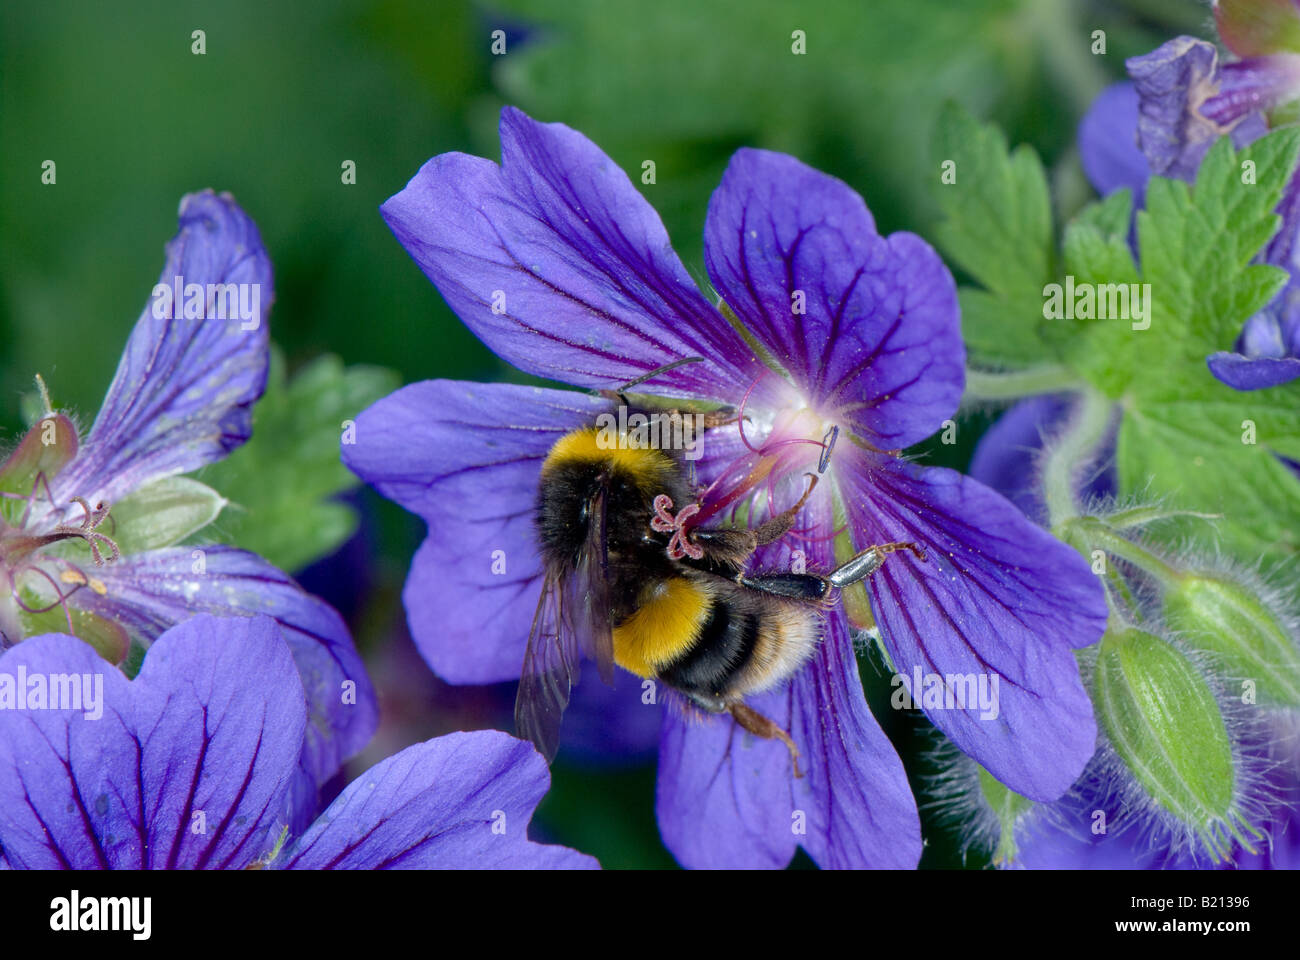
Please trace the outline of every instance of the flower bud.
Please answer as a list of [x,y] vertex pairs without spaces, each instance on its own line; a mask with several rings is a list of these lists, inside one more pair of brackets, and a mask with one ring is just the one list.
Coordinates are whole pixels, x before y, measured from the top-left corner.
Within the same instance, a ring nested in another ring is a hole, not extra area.
[[1165,614],[1169,626],[1178,632],[1192,648],[1214,654],[1226,677],[1241,681],[1243,702],[1254,703],[1256,693],[1262,702],[1289,707],[1300,707],[1300,651],[1288,626],[1258,589],[1227,573],[1193,573],[1184,575],[1166,591]]
[[1101,643],[1093,679],[1096,711],[1114,749],[1140,789],[1162,813],[1176,820],[1183,830],[1201,843],[1216,860],[1226,856],[1230,835],[1236,835],[1239,816],[1236,759],[1225,718],[1206,679],[1182,651],[1153,634],[1133,627],[1108,630]]

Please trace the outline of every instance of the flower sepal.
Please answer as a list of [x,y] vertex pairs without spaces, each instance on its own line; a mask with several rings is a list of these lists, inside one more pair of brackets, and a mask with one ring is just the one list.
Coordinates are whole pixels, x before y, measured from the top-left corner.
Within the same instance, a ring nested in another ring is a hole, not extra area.
[[169,547],[204,529],[222,512],[228,501],[213,489],[189,477],[167,477],[139,489],[112,506],[111,516],[114,522],[114,538],[123,554],[128,554]]
[[48,413],[35,422],[0,466],[0,492],[10,495],[0,501],[4,519],[12,521],[26,509],[26,500],[40,484],[42,477],[47,482],[75,457],[79,447],[77,431],[70,419],[61,413]]

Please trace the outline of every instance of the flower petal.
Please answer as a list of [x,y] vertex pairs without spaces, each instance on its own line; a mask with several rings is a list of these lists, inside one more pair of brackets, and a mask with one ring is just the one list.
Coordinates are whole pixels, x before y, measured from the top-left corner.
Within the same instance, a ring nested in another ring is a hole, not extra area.
[[800,842],[822,868],[915,868],[922,852],[919,818],[903,764],[866,704],[851,639],[841,611],[829,615],[826,637],[813,663],[793,680],[795,716],[792,731],[805,754],[808,782],[796,781],[795,800],[808,814],[808,834]]
[[[137,322],[100,411],[78,456],[60,473],[53,487],[57,503],[76,495],[113,502],[152,479],[187,472],[224,457],[251,436],[252,406],[264,390],[268,366],[267,315],[273,294],[271,267],[257,228],[229,195],[204,191],[181,199],[178,233],[169,244],[159,283],[171,290],[176,276],[185,284],[204,284],[207,319],[186,319],[182,305],[151,298]],[[253,319],[218,319],[217,304],[226,315],[226,298],[208,286],[215,284],[237,285]],[[166,307],[161,318],[155,315],[155,302]]]
[[1221,351],[1208,356],[1207,362],[1209,369],[1219,381],[1239,391],[1248,391],[1278,386],[1300,378],[1300,357],[1250,357],[1240,354]]
[[1230,131],[1238,148],[1266,132],[1259,113],[1235,114],[1220,123],[1203,113],[1202,106],[1218,92],[1220,81],[1216,50],[1212,44],[1192,37],[1182,36],[1169,41],[1150,53],[1125,61],[1139,98],[1138,141],[1152,174],[1192,181],[1202,159],[1214,141]]
[[599,867],[595,859],[564,847],[538,844],[527,839],[527,825],[551,781],[546,763],[529,744],[496,731],[449,734],[408,748],[381,762],[352,782],[289,852],[282,866],[292,869],[486,869],[575,869]]
[[1142,207],[1145,185],[1150,175],[1146,158],[1139,148],[1137,140],[1138,120],[1138,96],[1133,82],[1121,82],[1108,87],[1092,103],[1080,124],[1078,138],[1082,165],[1089,180],[1099,193],[1105,195],[1124,187],[1133,191],[1135,208]]
[[[663,842],[682,866],[697,869],[777,869],[785,867],[794,855],[799,839],[792,830],[794,805],[790,783],[792,775],[787,748],[778,742],[758,740],[739,728],[729,716],[708,717],[678,701],[665,705],[665,719],[660,746],[656,810]],[[790,716],[790,689],[748,698],[748,704],[788,731]]]
[[306,712],[294,663],[275,623],[268,618],[224,619],[197,617],[164,633],[150,651],[135,682],[129,682],[75,637],[47,635],[26,640],[0,658],[0,675],[88,675],[103,683],[99,718],[82,709],[0,710],[0,842],[13,866],[31,868],[237,868],[250,864],[275,841],[288,784],[302,746]]
[[[824,868],[914,868],[921,855],[920,823],[903,765],[866,705],[853,648],[841,610],[828,614],[824,638],[810,662],[784,688],[747,699],[750,705],[789,732],[800,750],[804,778],[794,780],[785,745],[757,740],[740,730],[730,717],[704,717],[669,708],[661,748],[657,814],[665,843],[684,866],[715,868],[784,867],[799,844]],[[829,538],[802,543],[809,570],[831,570],[833,557]],[[805,513],[814,537],[831,533],[830,502],[823,496]],[[770,550],[756,569],[790,569],[789,561],[776,565]]]
[[673,395],[725,399],[757,375],[758,362],[724,318],[705,300],[672,249],[661,220],[618,166],[587,138],[561,124],[542,124],[507,106],[501,116],[502,165],[460,153],[441,154],[428,161],[402,191],[385,202],[380,211],[398,239],[468,327],[494,352],[523,371],[582,386],[615,387],[678,358],[703,357],[707,363],[691,364],[657,377],[646,389]]
[[793,379],[804,399],[825,417],[839,421],[886,450],[906,447],[932,434],[957,408],[964,386],[964,352],[954,280],[938,255],[920,238],[904,232],[881,238],[861,197],[844,183],[782,154],[744,148],[736,153],[710,203],[705,235],[706,261],[712,282],[746,328]]
[[344,463],[384,495],[426,519],[430,533],[414,558],[404,594],[412,637],[437,675],[452,683],[486,683],[518,678],[540,590],[541,568],[534,521],[541,463],[555,442],[572,429],[592,422],[609,401],[582,393],[503,384],[428,381],[407,386],[369,407],[357,419],[355,444],[342,447]]
[[1200,108],[1200,112],[1214,122],[1226,127],[1241,117],[1254,113],[1271,111],[1295,99],[1300,93],[1300,54],[1288,53],[1249,59],[1225,64],[1219,70],[1219,88],[1217,94],[1209,98]]
[[127,556],[95,572],[107,590],[103,596],[84,588],[75,592],[72,603],[126,626],[147,642],[196,613],[247,617],[265,613],[278,621],[298,668],[306,694],[310,721],[302,749],[301,766],[319,786],[367,744],[377,725],[377,707],[373,689],[343,621],[330,606],[304,592],[291,578],[255,555],[223,545],[180,547]]
[[991,709],[953,704],[925,710],[932,723],[1010,788],[1034,800],[1055,800],[1075,781],[1095,749],[1096,722],[1071,649],[1097,642],[1108,617],[1102,587],[1081,556],[1032,523],[1008,501],[977,482],[945,468],[928,468],[855,451],[856,466],[839,482],[858,548],[877,543],[908,541],[922,545],[928,558],[922,563],[905,551],[893,554],[867,585],[891,660],[912,689],[914,669],[948,689],[957,687],[947,676],[960,674],[994,693]]

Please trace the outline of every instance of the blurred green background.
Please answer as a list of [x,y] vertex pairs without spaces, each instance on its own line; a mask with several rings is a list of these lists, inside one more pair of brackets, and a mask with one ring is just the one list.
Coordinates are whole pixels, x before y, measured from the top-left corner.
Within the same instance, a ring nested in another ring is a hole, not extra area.
[[[814,5],[774,0],[503,0],[490,6],[450,0],[97,4],[66,1],[3,5],[0,16],[0,445],[14,441],[34,373],[44,375],[56,405],[92,421],[127,336],[155,281],[182,194],[209,186],[231,191],[260,227],[276,273],[271,329],[291,376],[309,368],[291,403],[266,401],[257,414],[264,434],[317,431],[312,457],[334,458],[340,416],[396,384],[435,377],[524,380],[471,337],[389,233],[376,209],[432,155],[453,149],[497,158],[496,115],[504,102],[584,131],[624,167],[663,217],[687,269],[702,279],[701,231],[708,199],[733,149],[746,144],[785,151],[847,181],[864,196],[883,232],[906,228],[925,236],[936,215],[930,199],[929,145],[934,117],[944,99],[955,98],[1038,150],[1052,172],[1055,203],[1066,216],[1089,198],[1073,145],[1076,122],[1097,91],[1123,74],[1123,61],[1182,31],[1206,35],[1209,5],[1188,0],[822,0]],[[406,636],[399,595],[409,560],[423,534],[422,523],[367,491],[350,495],[362,525],[335,558],[308,568],[302,578],[348,616],[381,695],[385,725],[357,769],[418,740],[459,728],[509,725],[510,689],[452,689],[434,679]],[[561,755],[535,832],[595,854],[608,867],[671,866],[653,821],[654,758],[593,769]],[[260,513],[303,511],[300,536],[264,550],[289,567],[300,567],[319,542],[338,543],[356,521],[347,508],[314,503],[343,482],[276,483],[270,458],[252,452],[201,477],[224,491],[249,490],[244,516],[228,520],[223,534],[241,542]],[[962,858],[926,803],[923,724],[887,709],[887,684],[875,664],[864,660],[864,677],[877,714],[913,772],[929,841],[923,866],[960,866]],[[927,460],[963,468],[990,413],[970,414],[957,447],[933,447]],[[642,186],[637,173],[646,158],[657,163],[657,183]],[[506,54],[491,54],[492,31],[506,33]],[[1106,55],[1091,53],[1094,30],[1106,31]],[[57,163],[57,184],[40,182],[45,160]],[[341,164],[356,162],[356,185],[341,183]],[[791,53],[794,30],[805,31],[806,54]],[[194,30],[204,30],[206,53],[192,54]],[[327,353],[356,368],[346,382]]]

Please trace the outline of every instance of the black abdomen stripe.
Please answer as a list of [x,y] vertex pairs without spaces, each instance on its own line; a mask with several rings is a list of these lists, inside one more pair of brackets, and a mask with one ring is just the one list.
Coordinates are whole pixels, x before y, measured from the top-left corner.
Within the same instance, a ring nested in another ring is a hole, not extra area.
[[725,688],[729,680],[747,664],[754,651],[759,636],[759,619],[757,615],[745,611],[730,603],[716,599],[712,603],[709,616],[703,625],[695,642],[683,656],[660,672],[660,677],[668,684],[684,692],[711,696]]

